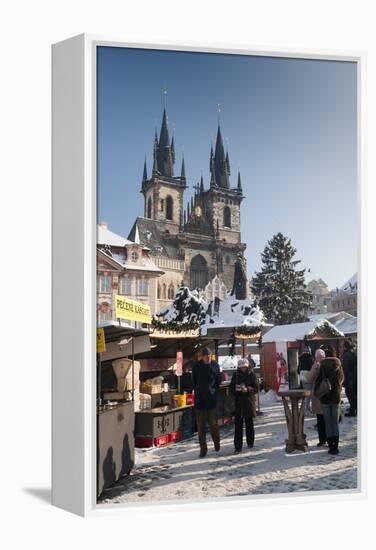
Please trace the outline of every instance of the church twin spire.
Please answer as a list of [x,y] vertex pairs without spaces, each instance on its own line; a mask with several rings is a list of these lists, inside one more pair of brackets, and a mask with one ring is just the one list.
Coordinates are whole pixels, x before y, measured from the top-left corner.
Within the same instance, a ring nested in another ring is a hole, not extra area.
[[[174,179],[175,149],[174,135],[170,142],[166,107],[164,107],[159,139],[156,131],[155,133],[153,155],[153,166],[152,177],[162,176]],[[210,188],[215,188],[231,190],[230,181],[229,177],[231,173],[229,155],[225,150],[220,124],[218,120],[218,126],[216,139],[215,150],[211,146],[209,167],[211,176],[210,181]],[[177,178],[184,186],[186,179],[184,156],[182,161],[180,178]],[[146,160],[145,158],[142,185],[143,189],[147,180],[147,173]],[[242,193],[241,179],[239,172],[236,192]],[[203,179],[201,176],[200,191],[204,192]]]

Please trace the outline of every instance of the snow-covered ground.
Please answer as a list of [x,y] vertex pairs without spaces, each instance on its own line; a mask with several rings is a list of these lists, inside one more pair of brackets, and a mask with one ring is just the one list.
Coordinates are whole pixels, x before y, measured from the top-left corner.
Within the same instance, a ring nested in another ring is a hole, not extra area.
[[262,408],[263,414],[255,419],[256,440],[254,449],[245,448],[240,455],[233,455],[233,424],[221,428],[221,449],[219,453],[215,452],[209,436],[209,452],[204,459],[198,458],[199,447],[197,435],[189,439],[164,448],[141,450],[136,450],[136,466],[129,476],[121,480],[113,487],[105,491],[101,499],[101,503],[122,503],[188,499],[195,500],[207,497],[218,497],[299,492],[357,489],[357,418],[344,418],[340,425],[340,454],[336,456],[329,455],[326,448],[317,448],[317,433],[314,427],[316,417],[308,417],[305,422],[305,429],[309,446],[309,453],[296,451],[286,455],[284,441],[288,434],[283,409],[281,403],[266,399]]

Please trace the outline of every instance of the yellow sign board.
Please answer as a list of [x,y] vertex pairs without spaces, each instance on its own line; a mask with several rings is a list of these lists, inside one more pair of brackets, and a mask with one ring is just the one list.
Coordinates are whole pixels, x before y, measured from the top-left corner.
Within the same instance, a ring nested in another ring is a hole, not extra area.
[[146,304],[132,300],[128,298],[123,296],[115,295],[115,300],[116,318],[137,321],[143,323],[151,324],[151,313],[150,306]]
[[102,328],[98,328],[97,331],[97,353],[101,353],[106,351],[105,338],[104,329]]

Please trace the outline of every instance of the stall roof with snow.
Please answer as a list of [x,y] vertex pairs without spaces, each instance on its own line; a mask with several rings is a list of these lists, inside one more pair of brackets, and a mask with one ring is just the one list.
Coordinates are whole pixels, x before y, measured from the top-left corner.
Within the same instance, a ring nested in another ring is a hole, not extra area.
[[301,341],[307,339],[323,339],[344,337],[344,334],[331,323],[325,319],[321,320],[307,322],[275,326],[263,336],[263,343],[286,342]]

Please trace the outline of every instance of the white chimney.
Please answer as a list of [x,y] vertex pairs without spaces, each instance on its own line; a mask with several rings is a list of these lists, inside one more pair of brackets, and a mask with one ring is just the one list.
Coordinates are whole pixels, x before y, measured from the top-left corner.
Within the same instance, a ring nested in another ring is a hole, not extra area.
[[107,230],[108,228],[108,224],[109,226],[108,222],[104,221],[103,221],[99,223],[99,226],[102,228]]

